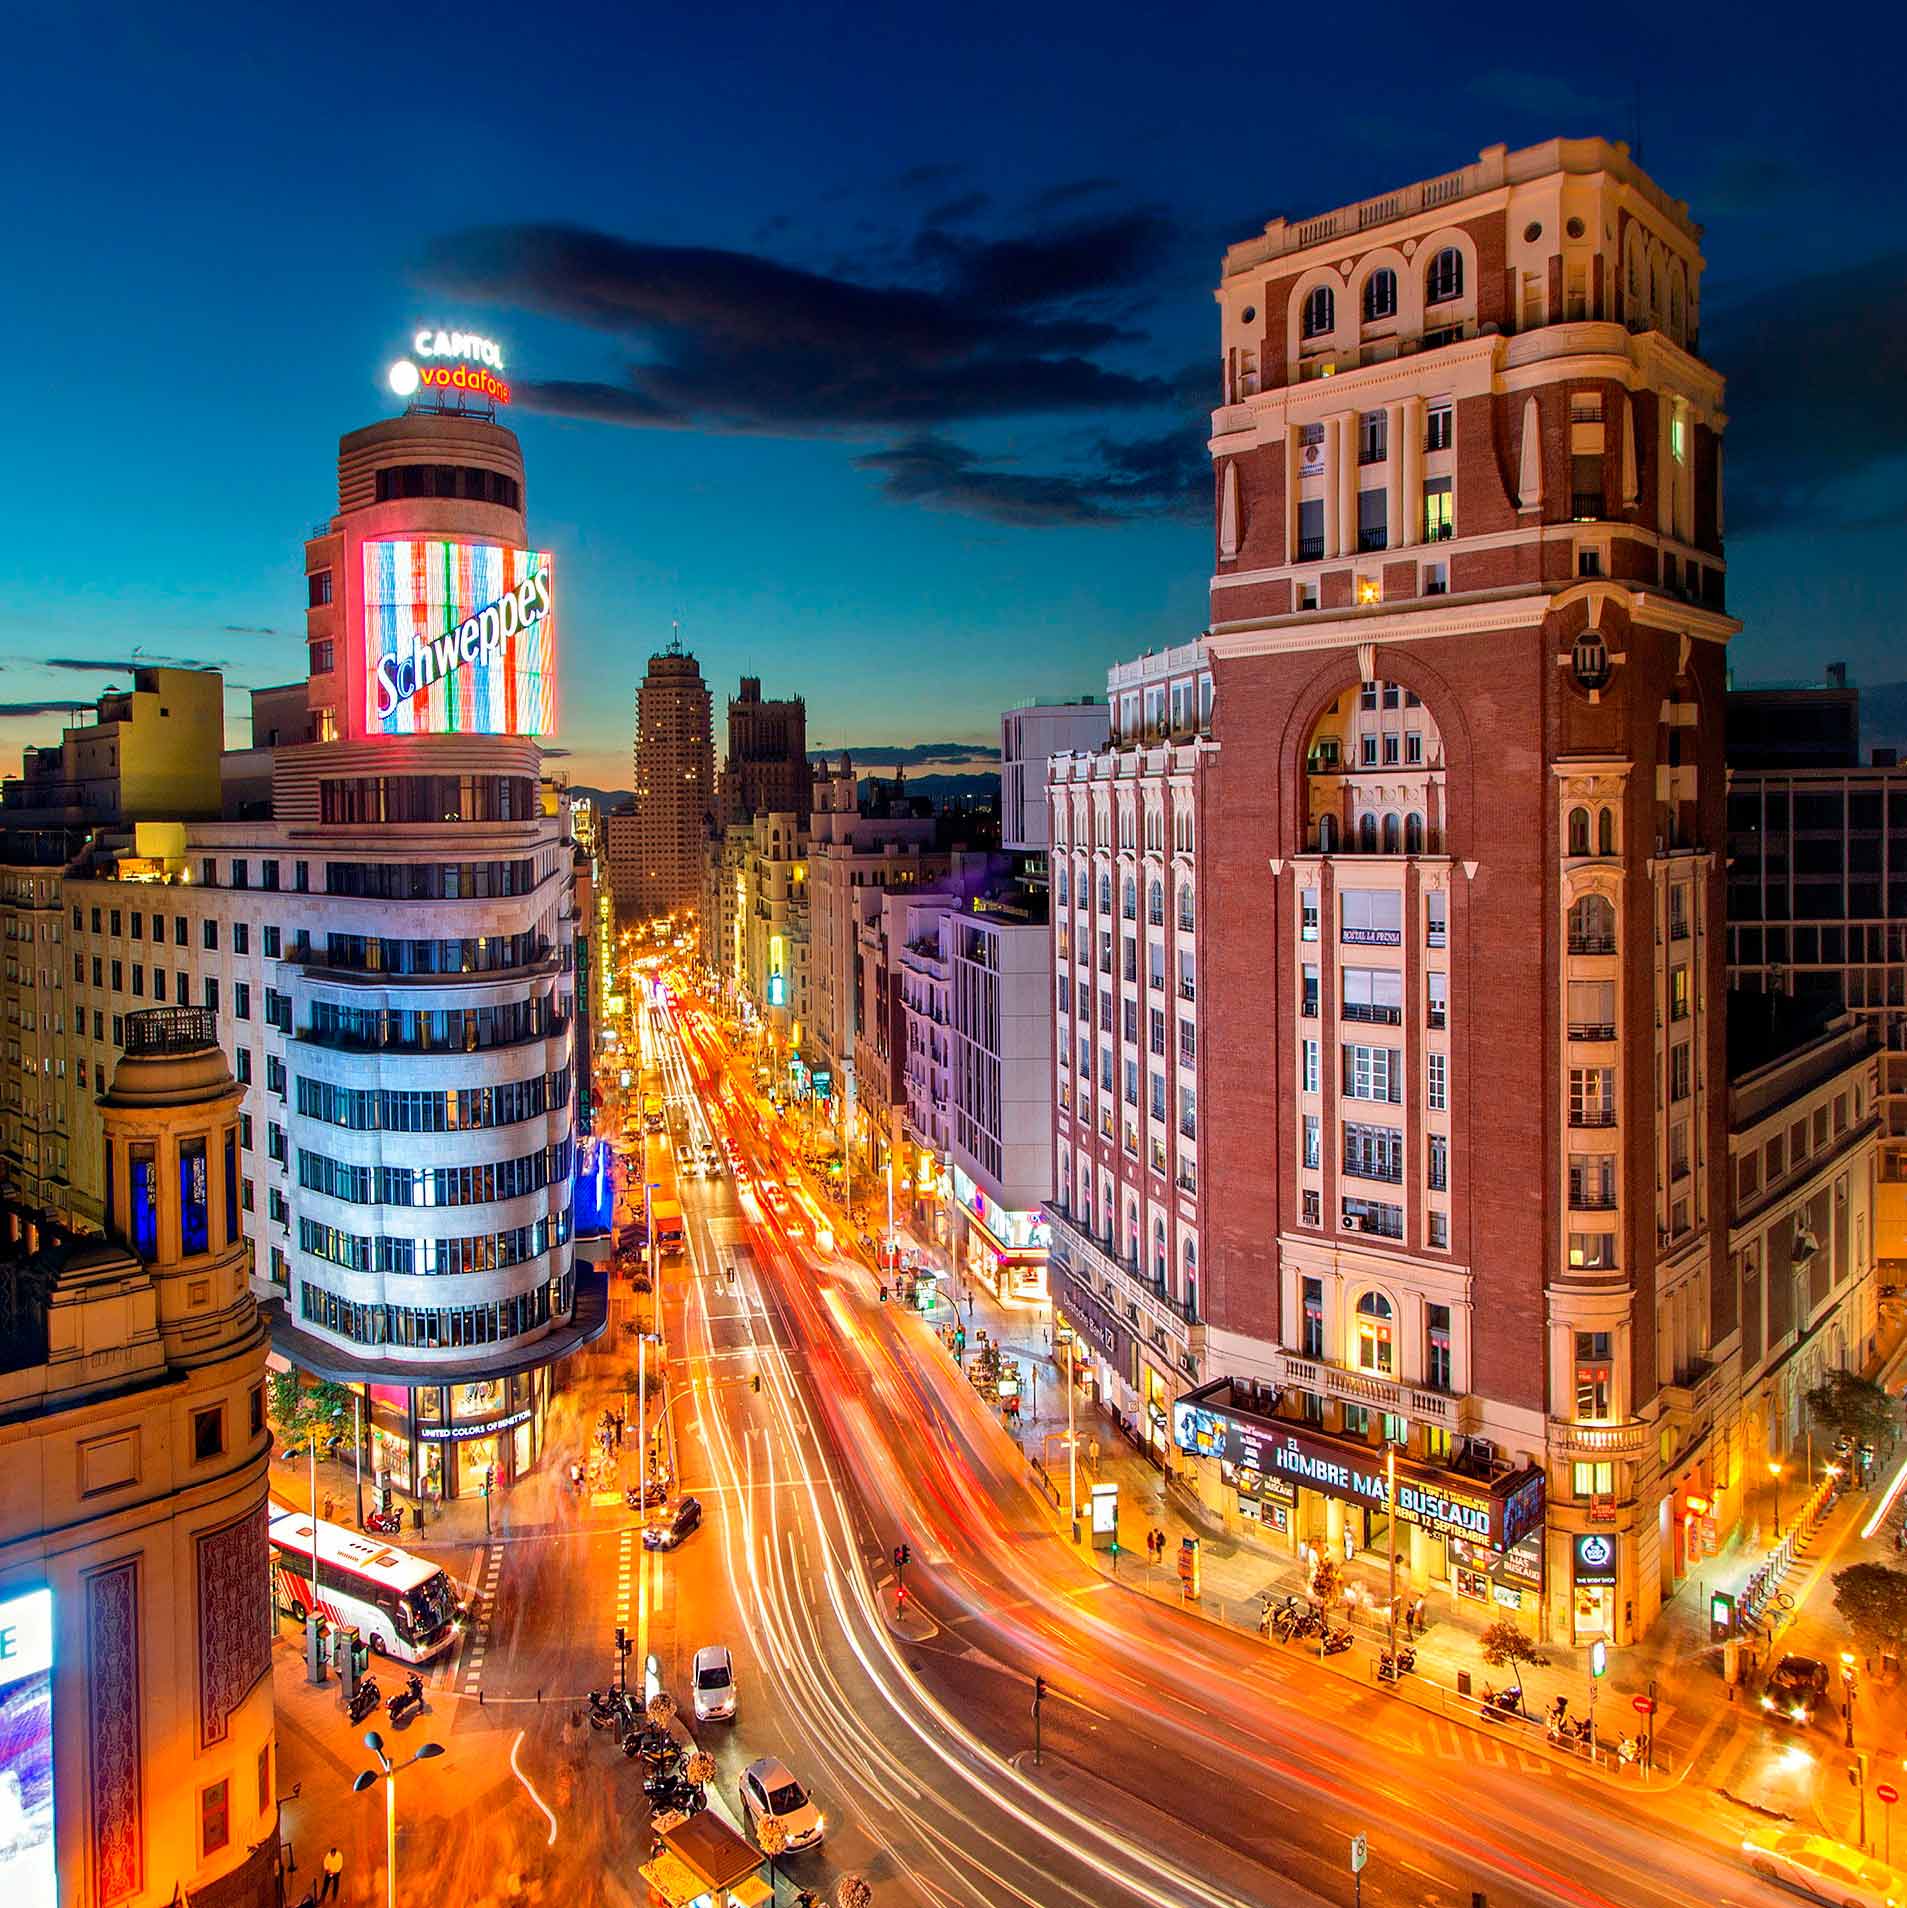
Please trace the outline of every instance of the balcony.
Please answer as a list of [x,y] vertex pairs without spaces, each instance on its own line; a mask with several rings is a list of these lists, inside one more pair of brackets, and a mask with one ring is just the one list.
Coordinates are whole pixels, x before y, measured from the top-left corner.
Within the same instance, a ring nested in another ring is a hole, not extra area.
[[1402,1016],[1401,1007],[1397,1007],[1348,1002],[1342,1006],[1341,1016],[1344,1020],[1389,1025],[1400,1025]]
[[1649,1441],[1650,1425],[1638,1419],[1626,1423],[1590,1424],[1552,1421],[1549,1430],[1549,1445],[1552,1456],[1562,1460],[1637,1461],[1643,1456]]
[[1195,1308],[1171,1295],[1163,1285],[1144,1275],[1135,1262],[1119,1259],[1108,1245],[1097,1240],[1063,1207],[1051,1202],[1044,1209],[1052,1225],[1055,1258],[1072,1281],[1098,1296],[1144,1336],[1176,1359],[1183,1370],[1192,1371],[1203,1348],[1204,1328]]
[[1588,1129],[1613,1127],[1618,1119],[1614,1107],[1583,1107],[1571,1109],[1568,1118],[1569,1127]]
[[1325,554],[1325,542],[1323,536],[1298,539],[1296,561],[1301,562],[1321,561]]
[[1579,492],[1572,495],[1571,510],[1572,518],[1577,521],[1601,521],[1605,514],[1604,499],[1600,493],[1587,493]]
[[1568,1024],[1568,1038],[1572,1040],[1589,1041],[1612,1041],[1617,1036],[1614,1023],[1573,1021]]
[[1282,1384],[1368,1409],[1455,1429],[1460,1401],[1450,1394],[1284,1351],[1273,1354],[1274,1362],[1282,1366]]
[[1388,548],[1388,531],[1383,529],[1360,530],[1358,538],[1358,550],[1360,554],[1380,554]]
[[[1401,1160],[1394,1164],[1387,1164],[1365,1159],[1347,1152],[1342,1159],[1342,1172],[1349,1177],[1392,1184],[1401,1184],[1402,1176]],[[1365,1230],[1374,1229],[1366,1225]]]
[[1568,938],[1568,950],[1570,954],[1595,956],[1614,955],[1617,950],[1615,937],[1611,935],[1571,933]]
[[1196,1000],[1196,990],[1194,981],[1182,978],[1178,984],[1178,997],[1188,1002]]
[[1614,1191],[1597,1188],[1571,1186],[1568,1202],[1569,1210],[1582,1212],[1613,1211],[1617,1209],[1618,1202]]

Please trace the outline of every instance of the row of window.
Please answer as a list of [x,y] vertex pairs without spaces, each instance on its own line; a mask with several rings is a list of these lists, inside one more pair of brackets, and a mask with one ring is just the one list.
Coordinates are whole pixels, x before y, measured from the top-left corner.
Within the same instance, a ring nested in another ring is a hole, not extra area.
[[[1070,816],[1064,800],[1055,802],[1052,812],[1053,847],[1111,850],[1115,845],[1105,812],[1089,809],[1082,801]],[[1193,848],[1194,828],[1192,807],[1188,799],[1173,804],[1172,831],[1174,853],[1191,853]],[[1148,804],[1145,815],[1145,848],[1148,853],[1163,854],[1163,818],[1160,806]],[[1123,852],[1137,852],[1134,817],[1131,805],[1122,802],[1118,811],[1117,848]]]
[[325,779],[320,786],[321,821],[328,825],[372,825],[415,823],[525,821],[539,814],[537,784],[532,778],[489,775],[435,776],[392,776]]
[[[1365,1291],[1358,1296],[1353,1311],[1355,1339],[1351,1359],[1357,1368],[1388,1377],[1398,1376],[1395,1310],[1389,1297],[1379,1291]],[[1452,1315],[1449,1305],[1432,1303],[1425,1306],[1425,1334],[1421,1382],[1428,1388],[1447,1392],[1453,1388]],[[1300,1350],[1305,1357],[1321,1361],[1328,1360],[1323,1280],[1306,1276],[1301,1283]]]
[[516,934],[425,940],[407,940],[333,932],[327,935],[319,965],[343,971],[403,975],[458,975],[509,971],[534,965],[548,956],[550,943],[540,933],[528,930]]
[[[1078,907],[1085,909],[1091,905],[1092,887],[1084,861],[1079,866],[1076,891],[1069,886],[1068,869],[1062,862],[1057,872],[1058,901],[1062,907],[1069,904],[1069,895],[1076,893]],[[1177,923],[1180,932],[1191,933],[1195,926],[1195,904],[1191,883],[1182,883],[1178,888]],[[1164,926],[1166,919],[1165,886],[1156,878],[1149,883],[1147,897],[1147,919],[1152,926]],[[1137,920],[1138,892],[1136,879],[1128,875],[1123,882],[1121,915],[1124,920]],[[1110,915],[1112,906],[1112,883],[1110,874],[1102,871],[1098,885],[1100,912]]]
[[568,1180],[572,1164],[572,1142],[567,1139],[513,1159],[458,1166],[376,1166],[339,1161],[301,1148],[298,1160],[299,1183],[303,1187],[349,1203],[412,1207],[457,1207],[519,1197]]
[[[1447,246],[1432,255],[1424,272],[1424,301],[1427,307],[1461,298],[1464,282],[1463,254],[1456,246]],[[1361,298],[1362,322],[1375,323],[1395,316],[1398,309],[1398,279],[1395,270],[1385,267],[1372,272],[1365,281]],[[1328,285],[1319,285],[1306,294],[1301,317],[1301,333],[1306,340],[1329,336],[1335,329],[1335,291]]]
[[566,1024],[552,995],[541,994],[497,1004],[468,1008],[406,1009],[353,1007],[327,1001],[313,1001],[307,1037],[312,1043],[350,1049],[410,1052],[467,1052],[510,1046],[560,1033]]
[[[1346,1042],[1341,1049],[1341,1090],[1345,1098],[1389,1104],[1402,1104],[1403,1055],[1400,1049]],[[1430,1110],[1439,1111],[1447,1109],[1447,1055],[1433,1051],[1425,1054],[1426,1104]],[[1300,1042],[1300,1091],[1314,1095],[1321,1090],[1321,1043],[1313,1037]]]
[[551,1248],[567,1244],[571,1236],[571,1209],[567,1206],[554,1215],[543,1215],[528,1224],[482,1235],[434,1239],[355,1234],[306,1216],[299,1219],[299,1243],[305,1253],[351,1271],[423,1276],[455,1275],[503,1270],[544,1256]]
[[444,1091],[355,1088],[298,1076],[296,1110],[303,1116],[351,1130],[410,1132],[456,1132],[516,1124],[568,1105],[572,1074],[566,1069],[523,1081]]
[[375,501],[380,502],[418,498],[453,499],[493,503],[515,511],[520,508],[521,491],[518,479],[484,467],[414,464],[380,467],[375,473]]
[[557,1279],[539,1284],[532,1291],[490,1303],[440,1308],[418,1308],[387,1304],[355,1304],[309,1281],[300,1282],[300,1309],[304,1321],[359,1344],[438,1349],[495,1344],[517,1338],[569,1313],[573,1297],[573,1272],[565,1272]]
[[371,862],[325,862],[326,892],[333,896],[399,900],[498,898],[527,895],[537,886],[534,859],[518,858],[508,860],[449,863]]

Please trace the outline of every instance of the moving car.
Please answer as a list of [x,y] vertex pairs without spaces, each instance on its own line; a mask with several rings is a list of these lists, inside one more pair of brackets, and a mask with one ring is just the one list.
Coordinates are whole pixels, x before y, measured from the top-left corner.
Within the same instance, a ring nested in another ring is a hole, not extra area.
[[1867,1857],[1862,1850],[1824,1836],[1793,1830],[1769,1833],[1743,1841],[1743,1853],[1752,1871],[1765,1879],[1779,1881],[1838,1908],[1907,1908],[1907,1880],[1893,1867]]
[[801,1784],[780,1759],[767,1756],[747,1766],[740,1783],[742,1803],[749,1828],[758,1838],[762,1821],[772,1819],[780,1823],[785,1833],[785,1850],[792,1852],[818,1845],[824,1837],[825,1818]]
[[679,1546],[700,1524],[703,1512],[698,1499],[691,1496],[681,1498],[668,1522],[646,1526],[641,1534],[645,1550],[671,1550]]
[[735,1716],[737,1703],[732,1656],[727,1646],[713,1645],[697,1650],[692,1663],[693,1709],[696,1721],[729,1720]]
[[1784,1655],[1766,1680],[1760,1700],[1762,1709],[1781,1721],[1804,1725],[1812,1723],[1820,1705],[1826,1697],[1829,1681],[1826,1665],[1816,1659],[1795,1655]]

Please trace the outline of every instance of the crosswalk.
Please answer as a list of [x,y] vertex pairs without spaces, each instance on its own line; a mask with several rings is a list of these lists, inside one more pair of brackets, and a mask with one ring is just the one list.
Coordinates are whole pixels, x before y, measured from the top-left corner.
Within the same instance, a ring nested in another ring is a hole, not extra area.
[[480,1563],[473,1609],[471,1635],[464,1654],[462,1669],[462,1694],[469,1695],[479,1694],[503,1559],[503,1546],[492,1545]]
[[630,1621],[631,1599],[634,1564],[634,1548],[635,1528],[631,1525],[622,1531],[619,1541],[615,1606],[615,1620],[618,1627],[626,1630]]

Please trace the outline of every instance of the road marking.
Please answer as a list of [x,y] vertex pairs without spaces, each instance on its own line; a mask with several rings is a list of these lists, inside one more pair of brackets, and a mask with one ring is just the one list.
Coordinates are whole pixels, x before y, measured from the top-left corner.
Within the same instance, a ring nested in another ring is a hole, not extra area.
[[496,1603],[504,1550],[500,1545],[493,1545],[488,1551],[480,1573],[480,1586],[475,1601],[475,1615],[463,1678],[463,1694],[475,1694],[479,1687]]

